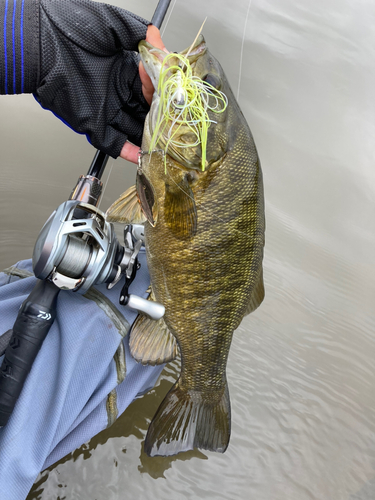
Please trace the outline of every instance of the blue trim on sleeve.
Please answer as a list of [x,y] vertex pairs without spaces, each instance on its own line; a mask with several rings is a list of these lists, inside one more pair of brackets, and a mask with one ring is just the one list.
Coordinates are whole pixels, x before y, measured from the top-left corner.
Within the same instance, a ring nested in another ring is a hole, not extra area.
[[25,92],[24,91],[24,46],[23,29],[23,25],[24,5],[24,0],[22,0],[21,11],[20,28],[21,48],[21,93]]
[[34,98],[43,109],[48,111],[52,112],[53,115],[61,121],[74,132],[80,135],[85,135],[87,140],[92,145],[91,140],[88,134],[83,132],[80,132],[76,130],[63,118],[50,109],[43,106],[38,99],[37,95],[34,92],[33,96]]
[[12,38],[13,58],[13,94],[16,94],[16,60],[15,39],[15,22],[16,4],[16,0],[14,0],[13,8],[12,29]]
[[4,24],[4,55],[5,75],[5,94],[8,94],[8,90],[7,85],[8,81],[7,76],[7,50],[6,29],[6,24],[8,5],[8,0],[6,0],[5,5]]

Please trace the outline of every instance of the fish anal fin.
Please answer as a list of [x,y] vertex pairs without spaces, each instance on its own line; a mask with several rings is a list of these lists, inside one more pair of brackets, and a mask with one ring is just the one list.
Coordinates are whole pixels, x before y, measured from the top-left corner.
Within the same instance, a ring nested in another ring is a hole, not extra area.
[[[163,319],[153,320],[145,316],[139,315],[134,324],[130,333],[129,342],[130,352],[135,360],[143,364],[156,365],[165,363],[175,359],[178,353],[178,347],[177,342],[174,336],[169,330]],[[147,300],[155,300],[152,291]]]
[[113,222],[141,224],[145,222],[146,218],[142,212],[140,203],[138,197],[136,187],[132,186],[119,197],[109,208],[106,213],[108,222]]
[[182,239],[189,239],[195,236],[197,229],[197,211],[193,192],[186,178],[178,184],[166,184],[165,192],[164,209],[166,224],[175,236]]
[[196,448],[223,453],[228,447],[230,436],[230,403],[227,383],[221,392],[212,397],[212,393],[208,396],[197,391],[183,390],[178,381],[168,393],[158,409],[149,427],[144,445],[146,453],[150,456],[169,456]]
[[248,303],[245,311],[244,316],[248,315],[257,309],[263,301],[265,294],[263,278],[263,270],[261,270],[257,281],[253,289]]

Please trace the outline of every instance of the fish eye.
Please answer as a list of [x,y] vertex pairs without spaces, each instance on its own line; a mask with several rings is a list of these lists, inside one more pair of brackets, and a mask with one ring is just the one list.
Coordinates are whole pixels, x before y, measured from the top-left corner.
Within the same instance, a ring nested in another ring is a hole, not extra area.
[[203,82],[217,89],[219,89],[221,86],[221,82],[222,84],[220,77],[212,73],[207,73],[202,79]]

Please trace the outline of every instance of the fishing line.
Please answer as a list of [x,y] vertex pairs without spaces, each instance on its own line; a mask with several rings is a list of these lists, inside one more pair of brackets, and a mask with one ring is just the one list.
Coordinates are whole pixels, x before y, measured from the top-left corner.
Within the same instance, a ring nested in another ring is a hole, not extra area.
[[98,207],[99,210],[100,208],[100,207],[102,200],[103,200],[105,191],[108,184],[109,179],[111,175],[112,170],[114,163],[113,161],[112,161],[109,172],[107,177],[106,182],[102,191],[101,198]]
[[241,46],[240,57],[239,77],[237,93],[237,103],[239,99],[240,85],[241,82],[242,70],[243,54],[245,37],[246,33],[247,23],[249,15],[250,8],[253,0],[249,0],[249,2],[246,16],[245,21]]
[[177,0],[174,0],[174,2],[171,9],[169,13],[169,15],[165,24],[163,30],[161,34],[161,37],[163,37],[165,32],[171,16],[175,6],[177,2]]

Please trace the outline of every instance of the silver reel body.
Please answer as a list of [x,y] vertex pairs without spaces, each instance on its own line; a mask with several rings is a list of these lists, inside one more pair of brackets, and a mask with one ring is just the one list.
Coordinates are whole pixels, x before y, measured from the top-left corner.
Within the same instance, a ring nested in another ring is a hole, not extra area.
[[162,305],[131,294],[126,293],[135,276],[137,269],[137,255],[143,243],[143,226],[128,226],[125,233],[124,246],[120,245],[114,230],[113,224],[106,221],[105,214],[92,205],[75,200],[70,200],[61,204],[51,215],[41,230],[35,245],[33,255],[33,268],[35,276],[42,280],[49,279],[61,290],[70,290],[83,294],[92,286],[107,283],[108,288],[113,288],[125,275],[125,284],[120,295],[120,303],[156,320],[161,318],[164,314],[165,310]]

